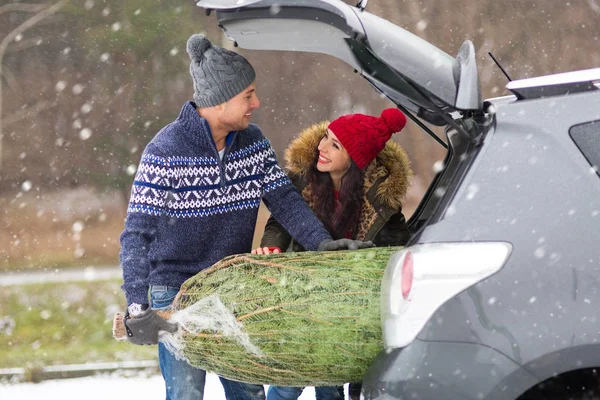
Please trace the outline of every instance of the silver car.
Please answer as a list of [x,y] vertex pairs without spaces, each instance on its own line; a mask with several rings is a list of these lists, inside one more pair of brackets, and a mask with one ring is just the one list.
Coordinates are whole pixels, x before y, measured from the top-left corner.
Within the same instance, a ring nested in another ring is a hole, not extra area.
[[308,51],[332,55],[346,62],[432,136],[424,122],[445,127],[448,150],[446,159],[409,223],[414,235],[406,248],[390,259],[382,286],[381,310],[385,347],[362,382],[364,399],[579,399],[600,397],[598,370],[600,366],[600,185],[600,68],[509,82],[510,97],[482,100],[473,43],[466,41],[453,57],[409,32],[360,8],[333,0],[202,0],[197,5],[217,12],[217,20],[227,36],[243,49]]

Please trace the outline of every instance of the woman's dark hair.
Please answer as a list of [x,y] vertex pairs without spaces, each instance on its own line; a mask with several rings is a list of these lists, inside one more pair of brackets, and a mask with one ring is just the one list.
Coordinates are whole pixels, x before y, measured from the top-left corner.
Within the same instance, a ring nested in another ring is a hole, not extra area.
[[333,182],[328,172],[322,172],[317,169],[317,165],[319,153],[318,148],[315,152],[315,156],[307,175],[307,181],[310,186],[312,191],[314,212],[324,225],[334,239],[344,238],[349,231],[353,239],[358,231],[358,226],[363,203],[363,192],[364,178],[363,171],[350,159],[351,164],[349,169],[342,178],[339,193],[339,198],[341,205],[336,212],[335,205],[335,200]]

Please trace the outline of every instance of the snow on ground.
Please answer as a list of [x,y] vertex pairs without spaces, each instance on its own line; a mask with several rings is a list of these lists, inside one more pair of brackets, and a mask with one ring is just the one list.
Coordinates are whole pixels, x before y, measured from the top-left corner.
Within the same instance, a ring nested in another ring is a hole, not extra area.
[[0,272],[0,287],[5,286],[33,284],[60,282],[67,282],[80,281],[80,282],[116,279],[122,278],[122,269],[117,266],[89,266],[84,268],[76,268],[64,270],[60,269],[56,269],[52,271],[18,272]]
[[[30,383],[12,384],[0,383],[0,400],[35,400],[39,399],[74,400],[132,400],[136,399],[151,400],[165,399],[164,383],[160,375],[154,375],[147,377],[124,377],[107,375],[93,377],[70,379],[51,380],[36,384]],[[224,391],[217,376],[213,374],[207,374],[204,399],[209,400],[225,400]],[[314,389],[310,387],[305,390],[299,400],[314,400]]]

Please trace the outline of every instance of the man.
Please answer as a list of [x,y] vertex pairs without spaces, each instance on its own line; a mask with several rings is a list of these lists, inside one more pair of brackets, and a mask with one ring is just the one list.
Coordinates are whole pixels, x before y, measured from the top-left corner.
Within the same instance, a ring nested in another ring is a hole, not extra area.
[[[255,71],[245,58],[236,53],[214,45],[202,35],[194,35],[188,40],[187,49],[191,59],[190,70],[194,85],[194,101],[185,103],[177,119],[165,127],[153,138],[144,151],[133,186],[124,231],[121,236],[121,259],[128,310],[125,321],[129,341],[135,344],[157,344],[159,331],[175,332],[178,327],[161,319],[153,310],[169,308],[182,283],[200,271],[229,255],[250,252],[259,205],[262,199],[271,212],[297,241],[309,250],[335,250],[350,248],[368,247],[373,244],[343,239],[334,242],[277,163],[273,149],[258,127],[249,123],[252,113],[260,104],[256,91]],[[205,372],[177,359],[160,342],[159,361],[166,386],[167,400],[203,399]],[[263,385],[251,385],[221,378],[227,400],[264,399]]]

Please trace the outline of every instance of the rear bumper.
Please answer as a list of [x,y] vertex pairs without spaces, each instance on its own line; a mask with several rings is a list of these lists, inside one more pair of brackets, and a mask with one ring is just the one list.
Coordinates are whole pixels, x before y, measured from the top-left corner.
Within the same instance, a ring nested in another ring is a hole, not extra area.
[[539,382],[536,378],[509,358],[489,347],[470,343],[438,342],[428,342],[416,340],[405,348],[381,352],[363,380],[363,395],[366,400],[376,400],[407,399],[414,400],[437,399],[454,400],[503,400],[514,399]]

